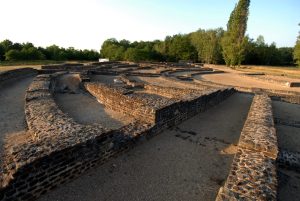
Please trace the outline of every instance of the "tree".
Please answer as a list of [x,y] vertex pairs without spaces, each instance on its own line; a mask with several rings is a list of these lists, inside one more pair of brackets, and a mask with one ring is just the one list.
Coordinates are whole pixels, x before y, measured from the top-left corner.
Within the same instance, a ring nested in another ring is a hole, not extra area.
[[125,53],[124,58],[125,56],[125,60],[130,61],[138,62],[139,61],[144,61],[148,60],[148,52],[142,49],[134,48],[128,48]]
[[2,45],[1,43],[0,45],[0,61],[6,60],[5,59],[5,50],[3,46]]
[[165,42],[165,49],[168,62],[169,61],[189,60],[196,60],[197,54],[196,49],[192,45],[190,39],[188,35],[184,35],[178,34],[179,35],[175,35],[172,37],[166,37]]
[[223,56],[227,66],[233,66],[233,67],[237,65],[239,66],[244,59],[245,55],[245,48],[247,44],[247,37],[245,37],[245,33],[247,28],[247,24],[249,12],[250,0],[239,0],[238,4],[235,7],[230,16],[227,26],[227,30],[222,40]]
[[220,41],[225,31],[221,28],[216,29],[204,30],[200,29],[196,32],[191,33],[190,36],[192,45],[196,48],[198,55],[198,60],[205,63],[211,63],[215,64],[219,63],[223,63],[222,53],[221,48]]
[[13,42],[7,39],[5,40],[3,40],[0,44],[4,49],[5,52],[8,52],[11,48],[13,44]]
[[[293,55],[294,59],[299,67],[300,67],[300,31],[299,34],[297,38],[296,44],[294,48],[294,52]],[[299,25],[300,27],[300,22]]]
[[100,52],[101,56],[104,57],[108,58],[111,60],[123,60],[124,58],[124,54],[127,48],[127,43],[124,39],[120,44],[116,39],[112,38],[107,40],[102,44],[102,46]]
[[21,60],[22,58],[20,51],[12,49],[8,51],[5,53],[5,60],[10,61],[12,61]]

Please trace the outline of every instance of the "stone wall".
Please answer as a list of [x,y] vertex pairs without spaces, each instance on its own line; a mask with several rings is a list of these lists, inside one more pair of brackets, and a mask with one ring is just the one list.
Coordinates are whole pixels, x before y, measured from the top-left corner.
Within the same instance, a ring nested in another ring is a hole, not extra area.
[[107,107],[113,110],[120,111],[141,121],[158,124],[170,121],[176,118],[185,119],[201,111],[209,105],[211,100],[216,101],[211,104],[217,104],[235,91],[232,89],[215,89],[200,91],[188,89],[179,89],[168,87],[163,87],[151,85],[145,85],[145,92],[134,93],[134,91],[129,90],[119,87],[108,86],[100,83],[85,83],[86,89],[102,103]]
[[1,72],[0,73],[0,84],[3,83],[8,82],[12,80],[13,80],[30,76],[37,74],[37,70],[30,68],[21,68],[19,69],[12,70]]
[[248,116],[240,136],[237,153],[235,154],[229,175],[224,185],[220,190],[216,200],[220,201],[239,200],[277,200],[277,184],[276,161],[278,153],[278,148],[276,132],[274,126],[273,116],[272,112],[271,99],[266,95],[256,95],[253,100]]
[[[153,96],[146,94],[135,94],[125,89],[118,89],[96,85],[87,85],[93,90],[93,86],[97,86],[97,89],[101,88],[101,93],[114,98],[118,98],[126,104],[134,101],[132,108],[138,108],[149,109],[149,111],[143,111],[144,121],[136,121],[117,130],[110,130],[105,128],[100,125],[82,125],[77,123],[71,118],[59,109],[54,100],[52,94],[55,88],[56,80],[64,73],[58,73],[53,75],[40,75],[36,77],[30,86],[26,94],[25,107],[26,120],[28,125],[28,131],[19,142],[5,145],[4,156],[0,162],[0,200],[6,201],[13,200],[31,200],[36,198],[59,185],[76,177],[94,165],[103,163],[111,157],[129,149],[138,142],[142,141],[146,138],[151,137],[168,127],[174,125],[191,116],[221,101],[235,91],[233,90],[228,90],[208,92],[199,97],[190,97],[179,102],[170,99]],[[152,119],[156,114],[160,114],[158,123]],[[116,104],[111,102],[108,98],[106,104]],[[156,107],[157,99],[159,107]],[[94,94],[98,97],[99,94]]]
[[118,130],[109,130],[99,125],[80,125],[61,111],[56,104],[52,96],[52,90],[54,87],[53,80],[62,75],[58,74],[56,75],[39,75],[33,82],[27,91],[25,107],[26,119],[29,129],[23,140],[13,144],[7,144],[5,148],[5,152],[1,162],[0,177],[0,200],[28,200],[33,199],[48,191],[56,186],[77,176],[97,163],[101,163],[116,154],[127,149],[134,141],[139,136],[146,131],[150,130],[150,125],[144,123],[134,122],[125,126]]
[[155,110],[145,103],[147,102],[134,95],[133,96],[133,91],[127,90],[123,88],[119,87],[108,86],[104,84],[98,83],[85,83],[86,88],[93,96],[97,98],[97,100],[103,104],[107,107],[113,110],[119,111],[123,113],[133,117],[139,120],[148,122],[153,123],[155,122]]

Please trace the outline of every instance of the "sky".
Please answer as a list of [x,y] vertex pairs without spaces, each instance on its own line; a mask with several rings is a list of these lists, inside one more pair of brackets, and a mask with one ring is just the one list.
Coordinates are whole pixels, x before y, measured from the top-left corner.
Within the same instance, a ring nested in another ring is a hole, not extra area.
[[[0,41],[8,39],[14,42],[31,42],[35,45],[45,47],[54,44],[64,47],[74,47],[80,49],[92,49],[99,50],[104,40],[109,38],[124,39],[132,41],[163,39],[168,35],[191,33],[199,28],[206,29],[221,27],[225,29],[229,16],[238,0],[0,0]],[[300,27],[300,14],[299,10],[300,6],[300,0],[251,0],[250,12],[247,33],[250,37],[256,39],[259,35],[263,35],[267,43],[275,42],[278,47],[294,46]]]

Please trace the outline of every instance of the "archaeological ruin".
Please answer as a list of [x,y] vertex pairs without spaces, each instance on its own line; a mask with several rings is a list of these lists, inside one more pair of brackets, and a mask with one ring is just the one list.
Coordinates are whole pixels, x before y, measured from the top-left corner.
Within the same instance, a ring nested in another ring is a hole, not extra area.
[[[288,83],[262,74],[243,74],[238,76],[281,87],[256,87],[219,82],[202,78],[206,76],[227,76],[228,72],[199,64],[104,62],[83,64],[68,64],[46,65],[40,69],[26,68],[0,72],[0,124],[2,131],[0,131],[0,200],[7,201],[46,199],[47,195],[65,185],[79,178],[84,177],[87,172],[97,167],[103,172],[107,169],[105,165],[153,141],[161,136],[175,137],[166,139],[169,144],[175,139],[180,151],[183,142],[194,149],[188,155],[184,155],[183,160],[178,152],[173,153],[174,158],[170,164],[175,164],[185,160],[195,160],[196,165],[205,165],[199,156],[194,154],[200,154],[206,161],[213,160],[215,167],[223,170],[221,178],[209,177],[214,183],[209,195],[201,195],[198,191],[194,196],[201,200],[281,200],[288,193],[299,195],[300,189],[289,187],[300,181],[300,105],[299,83],[296,81]],[[205,186],[205,175],[202,179],[195,179],[193,183],[199,191],[203,191],[201,186]],[[201,171],[214,171],[212,167],[203,168],[192,170],[201,176]],[[166,168],[178,168],[168,165],[158,169],[155,175],[160,175],[159,170]],[[100,193],[104,200],[118,200]],[[148,167],[141,166],[134,174],[138,174]],[[159,167],[165,162],[158,162],[150,165]],[[162,153],[166,145],[155,149]],[[230,122],[238,122],[239,126],[234,127]],[[154,198],[148,200],[167,200],[163,198]],[[223,104],[228,109],[217,109]],[[234,105],[235,101],[240,101],[241,106]],[[134,156],[143,158],[143,152]],[[210,158],[210,154],[219,154],[214,158]],[[117,161],[112,164],[113,169],[118,165]],[[219,129],[220,136],[212,130]],[[296,181],[288,174],[295,175]],[[185,195],[187,200],[195,200]],[[178,171],[186,174],[183,168]],[[134,200],[129,197],[122,200]],[[228,151],[226,147],[233,148]]]

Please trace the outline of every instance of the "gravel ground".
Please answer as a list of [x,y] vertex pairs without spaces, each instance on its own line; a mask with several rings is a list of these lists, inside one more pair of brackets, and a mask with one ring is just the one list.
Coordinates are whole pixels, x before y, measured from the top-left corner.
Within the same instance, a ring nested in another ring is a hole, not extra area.
[[166,131],[126,153],[116,158],[112,159],[104,165],[95,167],[77,179],[69,183],[63,185],[40,198],[39,201],[99,201],[103,200],[116,201],[123,201],[127,200],[134,201],[162,200],[167,201],[182,200],[180,201],[206,200],[204,201],[214,200],[218,191],[228,174],[235,150],[235,145],[238,141],[242,127],[246,118],[252,99],[252,97],[244,94],[235,94],[217,106],[188,120],[174,128]]
[[[300,201],[300,174],[294,171],[287,170],[279,167],[279,176],[280,174],[279,180],[278,197],[280,201]],[[277,132],[279,148],[288,150],[292,152],[300,152],[300,128],[292,127],[279,124],[275,124]],[[300,121],[300,105],[281,102],[277,101],[273,101],[273,110],[275,118],[280,118],[289,121]]]
[[104,105],[99,103],[94,97],[87,93],[81,93],[75,94],[63,93],[65,94],[57,93],[55,97],[56,102],[62,111],[66,113],[76,121],[82,124],[93,124],[98,123],[109,129],[117,129],[133,121],[133,119],[118,112],[109,109],[104,107]]
[[9,83],[3,84],[0,87],[0,150],[2,147],[6,136],[15,134],[19,134],[20,132],[24,132],[26,128],[25,125],[24,102],[26,90],[32,81],[34,77],[30,77],[18,80]]

